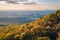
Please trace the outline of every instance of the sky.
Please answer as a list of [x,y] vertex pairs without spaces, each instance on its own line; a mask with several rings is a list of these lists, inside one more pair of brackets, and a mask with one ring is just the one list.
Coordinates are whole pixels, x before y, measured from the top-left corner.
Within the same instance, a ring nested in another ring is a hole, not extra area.
[[8,0],[10,1],[6,0],[2,0],[4,1],[0,0],[0,10],[58,10],[59,9],[60,11],[60,0],[17,0],[17,3],[16,0]]
[[38,0],[42,2],[54,3],[60,3],[60,0]]

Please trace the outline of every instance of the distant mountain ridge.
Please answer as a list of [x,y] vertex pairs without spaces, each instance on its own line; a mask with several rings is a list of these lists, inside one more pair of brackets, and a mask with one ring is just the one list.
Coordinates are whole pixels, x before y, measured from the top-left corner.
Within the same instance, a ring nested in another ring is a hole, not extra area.
[[50,13],[54,12],[54,10],[50,10],[46,11],[48,10],[41,11],[37,10],[37,11],[30,10],[32,11],[0,11],[0,22],[3,23],[1,22],[10,23],[8,22],[15,23],[24,23],[29,22],[34,20],[47,14]]
[[[15,25],[9,25],[4,27],[0,27],[0,40],[57,40],[58,38],[60,38],[60,10],[57,10],[56,12],[54,12],[52,14],[48,14],[46,16],[41,17],[31,22],[28,23],[22,24],[21,25],[19,24],[18,26],[16,23]],[[59,35],[58,35],[59,34]],[[59,40],[60,40],[60,39]]]
[[44,13],[45,14],[54,12],[56,10],[41,10],[43,11],[39,10],[23,10],[25,11],[21,10],[20,11],[18,10],[9,10],[3,11],[5,10],[1,11],[0,9],[0,17],[10,17],[8,16],[12,17],[16,16],[14,17],[26,16],[37,14],[43,14]]

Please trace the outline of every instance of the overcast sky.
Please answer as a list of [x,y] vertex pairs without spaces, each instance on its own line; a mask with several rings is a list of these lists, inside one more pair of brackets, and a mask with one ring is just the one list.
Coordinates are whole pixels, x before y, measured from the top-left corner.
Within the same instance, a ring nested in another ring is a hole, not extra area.
[[[60,0],[16,0],[19,1],[15,3],[21,2],[20,3],[22,4],[14,4],[14,2],[12,3],[10,3],[6,0],[2,0],[4,1],[0,0],[0,10],[52,10],[56,9],[54,10],[60,9]],[[9,0],[12,1],[16,1],[14,0]],[[8,2],[8,3],[7,4],[7,2]],[[24,4],[23,5],[23,3],[24,3]]]

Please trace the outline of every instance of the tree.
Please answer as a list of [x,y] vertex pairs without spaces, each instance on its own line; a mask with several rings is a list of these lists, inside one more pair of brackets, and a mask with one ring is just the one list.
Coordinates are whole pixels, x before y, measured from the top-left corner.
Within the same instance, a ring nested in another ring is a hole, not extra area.
[[37,40],[51,40],[47,37],[38,37]]

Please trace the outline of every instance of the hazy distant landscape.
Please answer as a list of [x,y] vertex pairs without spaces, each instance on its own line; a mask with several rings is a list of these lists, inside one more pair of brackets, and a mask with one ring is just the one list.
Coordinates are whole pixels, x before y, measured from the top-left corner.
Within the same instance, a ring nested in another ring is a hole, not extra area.
[[1,25],[3,23],[21,23],[19,24],[29,22],[34,20],[47,14],[49,14],[55,11],[56,10],[42,10],[44,11],[40,10],[31,10],[29,11],[25,10],[27,11],[20,10],[22,11],[16,10],[11,11],[13,10],[9,11],[0,11],[0,21]]
[[[44,10],[44,11],[0,11],[0,13],[2,16],[0,16],[0,40],[60,40],[60,10],[56,10],[55,12],[54,10]],[[10,23],[9,26],[8,23]],[[8,14],[7,16],[6,14]],[[22,15],[21,17],[20,15]],[[2,23],[4,23],[3,25]],[[18,25],[17,23],[19,23]],[[14,22],[14,25],[13,25]],[[18,12],[16,13],[16,12]],[[10,14],[11,13],[11,14]],[[15,13],[15,14],[14,13]],[[30,14],[31,13],[31,14]],[[11,23],[10,22],[11,22]],[[6,23],[7,23],[7,24]],[[6,25],[5,25],[6,24]],[[11,25],[12,24],[12,25]]]

